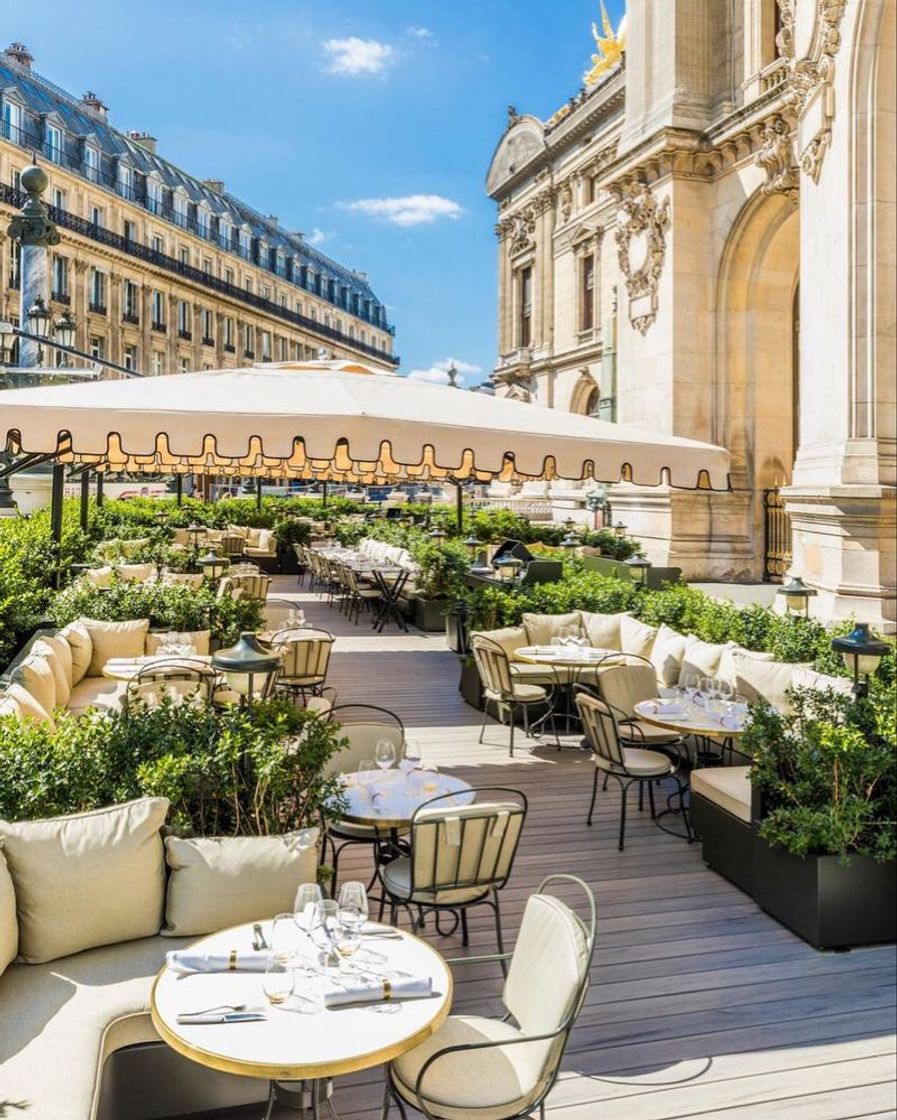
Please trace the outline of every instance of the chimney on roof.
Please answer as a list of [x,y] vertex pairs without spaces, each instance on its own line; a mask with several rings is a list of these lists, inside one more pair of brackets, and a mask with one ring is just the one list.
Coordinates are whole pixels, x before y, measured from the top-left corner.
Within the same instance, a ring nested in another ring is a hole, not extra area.
[[157,139],[148,133],[137,130],[131,130],[126,134],[130,139],[141,146],[152,154],[156,154],[157,148]]
[[108,108],[96,94],[91,91],[87,91],[82,98],[82,104],[87,111],[105,121],[108,114]]
[[33,56],[25,45],[20,42],[13,42],[4,52],[5,55],[24,69],[31,71],[33,60]]
[[219,194],[223,194],[225,190],[224,180],[212,178],[202,179],[202,185],[214,192]]

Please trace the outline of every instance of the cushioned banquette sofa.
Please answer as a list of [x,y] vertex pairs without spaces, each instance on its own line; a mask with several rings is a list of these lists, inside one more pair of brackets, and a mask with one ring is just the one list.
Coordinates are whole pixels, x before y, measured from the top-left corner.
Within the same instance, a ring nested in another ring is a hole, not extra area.
[[[81,618],[59,630],[41,632],[11,665],[4,678],[5,688],[0,693],[0,714],[15,714],[39,720],[52,720],[54,710],[65,709],[79,714],[91,707],[116,707],[122,702],[124,683],[103,676],[103,667],[112,658],[130,658],[156,653],[164,638],[164,634],[151,632],[147,619],[115,622]],[[192,632],[191,637],[195,652],[208,655],[210,648],[210,631]]]
[[[182,838],[165,832],[168,803],[164,798],[144,798],[130,803],[59,818],[13,823],[0,820],[0,1101],[25,1106],[22,1120],[122,1120],[113,1103],[101,1101],[103,1062],[124,1048],[159,1041],[149,1015],[151,985],[167,954],[204,934],[290,911],[298,884],[316,879],[317,829],[276,837]],[[266,1089],[241,1083],[235,1085],[236,1103],[263,1098]]]
[[[689,675],[712,676],[727,681],[735,692],[749,702],[764,702],[785,713],[790,708],[789,691],[794,688],[829,689],[846,693],[851,689],[850,681],[818,673],[807,664],[776,662],[771,653],[747,650],[734,643],[708,643],[692,635],[682,634],[665,625],[653,628],[626,612],[608,614],[577,611],[557,615],[523,614],[521,625],[476,633],[503,647],[516,677],[524,683],[550,685],[558,679],[550,668],[522,660],[516,652],[523,646],[550,644],[566,627],[580,626],[594,647],[621,652],[646,659],[654,667],[658,688],[679,686]],[[748,765],[699,768],[691,772],[692,811],[699,826],[713,818],[713,826],[720,824],[727,843],[745,840],[744,826],[751,827],[751,788]],[[601,687],[594,674],[578,674],[578,680]]]

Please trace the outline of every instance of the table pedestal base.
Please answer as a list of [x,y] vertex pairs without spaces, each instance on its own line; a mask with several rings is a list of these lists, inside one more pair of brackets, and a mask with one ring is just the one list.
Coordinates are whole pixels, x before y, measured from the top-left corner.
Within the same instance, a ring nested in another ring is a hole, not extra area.
[[270,1081],[269,1086],[269,1093],[264,1120],[271,1120],[275,1115],[275,1108],[281,1106],[291,1109],[304,1117],[308,1116],[316,1120],[322,1115],[322,1106],[325,1105],[332,1120],[339,1120],[332,1101],[333,1083],[331,1078],[317,1080],[285,1081]]

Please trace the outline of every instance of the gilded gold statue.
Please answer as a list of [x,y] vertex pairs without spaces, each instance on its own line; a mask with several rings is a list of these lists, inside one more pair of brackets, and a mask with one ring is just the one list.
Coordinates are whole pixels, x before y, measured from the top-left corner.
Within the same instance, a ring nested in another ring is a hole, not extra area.
[[587,87],[595,84],[601,76],[622,62],[625,51],[625,15],[616,32],[614,31],[603,0],[600,0],[601,19],[603,34],[600,34],[596,23],[592,22],[592,32],[598,53],[591,55],[592,67],[584,76],[584,82]]

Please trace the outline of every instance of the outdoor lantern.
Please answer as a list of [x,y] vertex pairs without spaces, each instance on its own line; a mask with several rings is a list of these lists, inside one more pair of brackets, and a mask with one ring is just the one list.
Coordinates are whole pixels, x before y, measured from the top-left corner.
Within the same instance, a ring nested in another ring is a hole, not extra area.
[[50,327],[52,316],[50,311],[47,307],[43,297],[38,296],[27,312],[27,318],[30,332],[44,341],[49,337]]
[[467,549],[472,562],[475,562],[482,547],[480,540],[475,535],[470,535],[463,543]]
[[571,531],[568,532],[561,542],[561,547],[566,550],[571,551],[579,546],[579,538]]
[[281,664],[281,655],[263,646],[252,631],[241,632],[238,642],[233,647],[218,651],[212,655],[211,662],[213,668],[223,673],[230,687],[239,697],[241,703],[251,710],[254,699],[264,699],[269,693]]
[[212,581],[216,581],[224,574],[230,563],[229,559],[218,555],[211,547],[207,554],[197,559],[197,563],[206,577]]
[[161,508],[153,515],[158,524],[163,527],[170,516],[170,512],[166,508]]
[[500,579],[506,582],[512,582],[516,580],[523,566],[523,561],[513,556],[509,556],[500,560],[497,566],[497,568]]
[[186,528],[186,532],[192,539],[192,545],[194,548],[198,548],[199,539],[206,531],[206,526],[195,524],[190,525]]
[[565,530],[568,537],[572,535],[576,527],[576,522],[572,517],[568,517],[563,523],[563,527]]
[[792,576],[789,582],[777,588],[776,595],[783,595],[786,610],[789,614],[802,615],[809,618],[809,599],[817,595],[817,591],[805,585],[799,576]]
[[644,584],[646,583],[648,572],[652,566],[651,562],[641,554],[637,554],[624,561],[634,582]]
[[617,521],[613,528],[614,536],[619,539],[622,539],[626,534],[626,527],[622,521]]
[[832,638],[831,647],[835,652],[840,653],[848,669],[852,673],[854,681],[854,691],[857,696],[865,695],[868,690],[868,677],[875,672],[882,658],[889,650],[889,645],[870,634],[869,623],[858,622],[849,634]]
[[53,329],[54,341],[60,346],[70,348],[74,346],[76,331],[76,324],[71,314],[68,310],[64,310],[54,324]]
[[429,534],[429,539],[435,544],[440,545],[446,540],[446,533],[441,528],[437,527],[432,530]]

